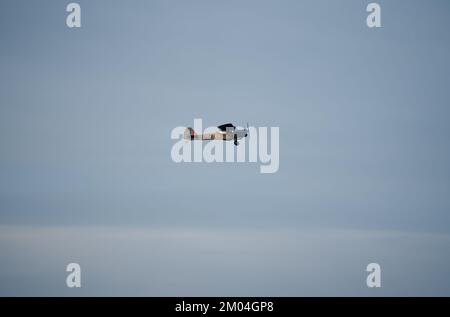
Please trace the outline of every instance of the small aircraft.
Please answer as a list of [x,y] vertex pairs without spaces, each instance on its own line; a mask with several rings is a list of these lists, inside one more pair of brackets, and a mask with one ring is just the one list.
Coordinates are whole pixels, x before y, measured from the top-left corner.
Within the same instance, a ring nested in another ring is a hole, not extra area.
[[219,131],[215,132],[216,133],[198,134],[196,133],[193,128],[189,127],[185,129],[184,136],[184,140],[220,140],[227,141],[234,140],[234,145],[239,145],[238,140],[248,136],[249,131],[249,127],[247,122],[247,127],[242,129],[237,129],[234,125],[230,123],[226,123],[218,126]]

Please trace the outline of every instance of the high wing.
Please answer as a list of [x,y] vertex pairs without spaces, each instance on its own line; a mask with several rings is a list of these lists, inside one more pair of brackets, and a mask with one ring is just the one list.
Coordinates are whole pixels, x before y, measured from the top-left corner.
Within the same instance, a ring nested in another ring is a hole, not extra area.
[[223,124],[217,127],[217,128],[223,132],[226,132],[228,128],[229,129],[234,130],[236,128],[233,124],[229,123],[225,123],[227,124]]

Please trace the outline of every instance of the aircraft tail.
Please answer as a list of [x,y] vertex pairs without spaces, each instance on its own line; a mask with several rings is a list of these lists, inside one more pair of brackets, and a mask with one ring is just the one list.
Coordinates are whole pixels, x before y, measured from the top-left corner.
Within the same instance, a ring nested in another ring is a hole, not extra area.
[[185,129],[184,134],[184,139],[187,140],[194,140],[196,132],[195,134],[195,132],[193,128],[189,127]]

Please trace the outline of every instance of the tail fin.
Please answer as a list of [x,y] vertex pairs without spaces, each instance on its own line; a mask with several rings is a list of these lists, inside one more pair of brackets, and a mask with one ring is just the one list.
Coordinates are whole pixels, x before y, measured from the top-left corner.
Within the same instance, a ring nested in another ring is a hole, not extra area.
[[187,140],[194,140],[195,136],[195,132],[193,128],[189,127],[185,129],[184,134],[184,139]]

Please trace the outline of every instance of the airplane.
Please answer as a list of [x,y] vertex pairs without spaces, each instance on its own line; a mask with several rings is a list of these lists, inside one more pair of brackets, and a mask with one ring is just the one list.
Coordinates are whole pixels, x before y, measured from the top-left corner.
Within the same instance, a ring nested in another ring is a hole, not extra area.
[[249,128],[248,123],[246,128],[241,129],[237,129],[234,125],[230,123],[226,123],[218,126],[219,131],[215,132],[216,133],[198,134],[196,133],[193,128],[189,127],[185,129],[184,136],[184,140],[219,140],[228,141],[233,140],[235,146],[239,145],[238,140],[247,137],[249,132]]

